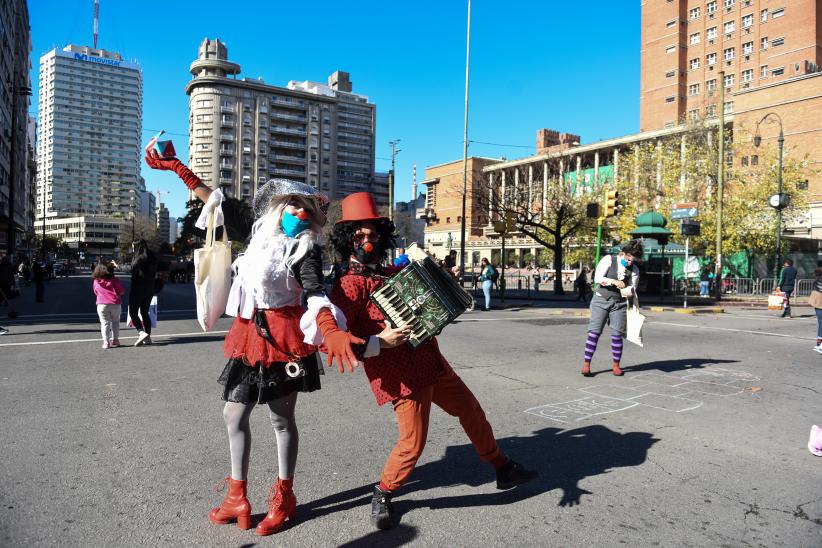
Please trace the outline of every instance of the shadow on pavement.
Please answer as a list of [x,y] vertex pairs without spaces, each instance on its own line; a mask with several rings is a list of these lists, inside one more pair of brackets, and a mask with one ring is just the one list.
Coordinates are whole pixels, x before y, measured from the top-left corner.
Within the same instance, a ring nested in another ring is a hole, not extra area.
[[416,527],[400,524],[390,530],[384,531],[376,530],[359,538],[339,545],[339,548],[371,548],[377,546],[384,548],[390,548],[402,546],[409,543],[419,535]]
[[[435,509],[494,506],[509,504],[558,489],[563,490],[558,506],[572,506],[581,504],[581,495],[593,493],[580,487],[579,482],[583,479],[605,473],[614,468],[638,466],[645,462],[650,447],[660,440],[645,432],[618,433],[598,424],[570,430],[547,428],[537,431],[533,436],[504,438],[498,441],[504,453],[529,468],[535,468],[541,476],[529,484],[514,489],[420,500],[404,500],[402,496],[412,492],[457,485],[481,486],[495,482],[495,474],[491,467],[481,461],[470,444],[448,447],[443,459],[421,465],[414,470],[409,481],[399,492],[394,506],[399,520],[403,514],[424,507]],[[363,515],[366,519],[373,483],[306,503],[300,507],[314,517],[363,506]],[[379,467],[381,463],[375,463],[375,484]]]
[[652,370],[664,372],[672,372],[693,369],[700,369],[708,365],[732,363],[739,363],[740,360],[704,358],[684,358],[686,359],[668,360],[662,360],[650,362],[624,367],[622,367],[623,371],[628,372],[638,372]]

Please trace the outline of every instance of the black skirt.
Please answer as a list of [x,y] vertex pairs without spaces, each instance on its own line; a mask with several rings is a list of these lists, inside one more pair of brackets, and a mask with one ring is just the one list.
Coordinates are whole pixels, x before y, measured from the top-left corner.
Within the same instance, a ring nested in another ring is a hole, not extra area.
[[290,394],[297,391],[304,392],[312,392],[321,388],[320,375],[324,373],[317,353],[302,359],[300,363],[305,371],[303,376],[295,378],[289,377],[285,371],[286,364],[280,362],[274,363],[269,367],[263,368],[258,364],[253,367],[238,359],[229,360],[217,382],[224,386],[222,400],[227,401],[248,404],[258,403],[263,404]]

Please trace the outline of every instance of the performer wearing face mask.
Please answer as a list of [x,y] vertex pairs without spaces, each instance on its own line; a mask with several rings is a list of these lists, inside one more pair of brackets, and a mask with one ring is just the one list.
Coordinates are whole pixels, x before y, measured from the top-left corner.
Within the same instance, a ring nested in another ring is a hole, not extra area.
[[639,279],[639,270],[635,262],[642,259],[643,247],[640,241],[632,240],[623,247],[618,255],[607,255],[601,259],[596,268],[594,281],[598,286],[590,303],[591,312],[585,348],[582,376],[591,377],[591,361],[606,321],[611,326],[612,373],[616,376],[623,376],[620,365],[627,322],[627,298],[634,296]]
[[[299,442],[294,410],[298,392],[310,392],[320,389],[321,366],[316,351],[316,345],[324,344],[331,359],[329,365],[336,361],[342,373],[344,364],[350,371],[357,362],[350,345],[365,342],[346,334],[345,318],[324,293],[321,252],[316,239],[326,219],[327,199],[307,184],[274,178],[256,191],[253,208],[257,220],[244,219],[228,208],[222,212],[222,192],[212,190],[176,158],[161,158],[153,148],[153,140],[146,149],[146,163],[154,169],[175,171],[193,193],[205,203],[200,221],[211,211],[224,213],[226,229],[243,238],[250,232],[251,237],[246,250],[234,263],[235,272],[226,313],[236,317],[224,341],[224,353],[229,360],[218,380],[223,387],[223,415],[228,433],[231,471],[228,481],[228,493],[220,505],[209,512],[208,517],[213,524],[225,524],[236,521],[240,529],[250,528],[251,505],[247,497],[247,478],[251,451],[249,417],[256,404],[267,404],[277,443],[278,477],[270,492],[269,512],[256,528],[257,535],[268,535],[278,532],[286,522],[295,518],[296,498],[292,489]],[[304,295],[307,299],[307,312],[301,307]]]
[[350,261],[349,270],[335,283],[331,299],[345,314],[350,331],[354,336],[368,341],[366,347],[356,347],[355,351],[364,362],[364,368],[378,405],[392,403],[399,429],[398,440],[383,469],[379,483],[373,491],[371,521],[378,529],[390,529],[394,524],[392,496],[405,482],[413,470],[426,442],[431,404],[435,404],[451,415],[457,417],[480,457],[496,469],[497,488],[506,489],[531,481],[538,474],[509,459],[500,450],[481,405],[440,352],[436,338],[429,339],[413,351],[406,343],[411,328],[391,328],[369,296],[400,268],[381,266],[387,251],[395,245],[394,224],[378,214],[372,194],[366,192],[350,194],[342,202],[342,219],[335,225],[331,240],[339,259]]

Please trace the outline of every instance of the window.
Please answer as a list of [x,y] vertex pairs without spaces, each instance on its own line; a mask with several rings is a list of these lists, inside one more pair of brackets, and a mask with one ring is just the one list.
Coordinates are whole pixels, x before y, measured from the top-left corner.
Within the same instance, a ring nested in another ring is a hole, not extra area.
[[674,45],[670,45],[672,46],[667,46],[665,52],[666,50],[666,54],[668,54],[672,53],[676,51],[676,46]]
[[758,155],[752,155],[750,158],[750,165],[753,166],[757,166],[758,164]]
[[698,58],[694,58],[689,61],[689,68],[690,70],[694,70],[699,69],[700,65],[700,59]]
[[773,9],[771,12],[771,17],[774,18],[782,17],[784,14],[784,8],[776,8],[778,9]]
[[768,65],[761,65],[760,70],[760,78],[767,78],[768,74]]
[[746,167],[749,165],[749,161],[748,156],[743,156],[741,159],[741,166]]
[[708,29],[707,30],[706,34],[706,38],[710,41],[714,40],[717,36],[717,27],[712,27]]
[[674,19],[675,20],[671,20],[666,23],[666,28],[671,28],[675,26],[676,24],[676,20]]
[[700,7],[696,7],[689,10],[689,19],[693,20],[699,18],[701,13],[701,9]]
[[753,14],[750,14],[742,17],[742,27],[744,28],[748,28],[752,26],[753,22]]
[[761,44],[761,50],[767,50],[768,48],[768,37],[762,37],[760,42]]
[[724,34],[728,34],[732,33],[735,29],[735,21],[729,21],[724,23]]
[[690,35],[690,44],[692,45],[699,44],[700,42],[700,33],[698,32]]
[[768,21],[768,10],[766,9],[762,9],[761,12],[760,16],[761,18],[761,22],[764,23]]
[[809,182],[808,180],[803,180],[805,181],[800,181],[796,183],[796,186],[797,190],[808,190],[808,186]]
[[724,54],[724,58],[727,62],[733,60],[735,48],[731,47],[729,48],[725,48],[723,52]]
[[714,104],[715,105],[710,105],[706,106],[706,117],[711,118],[716,116],[716,105]]
[[735,75],[733,74],[728,74],[730,75],[725,75],[724,80],[724,84],[725,88],[728,88],[733,86],[735,81]]
[[752,81],[753,79],[753,69],[749,69],[742,71],[741,75],[743,83],[747,83]]
[[717,54],[715,53],[711,53],[706,56],[706,63],[708,66],[712,66],[716,64]]
[[728,9],[732,8],[734,4],[734,0],[724,0],[724,5],[726,9]]
[[699,83],[695,83],[688,86],[688,95],[690,96],[694,96],[699,94],[700,92],[700,85]]
[[772,40],[771,45],[773,47],[778,47],[783,45],[784,43],[784,37],[780,37]]
[[724,105],[724,112],[725,114],[729,114],[733,113],[733,109],[734,103],[733,101],[726,101]]
[[717,10],[717,3],[716,1],[712,1],[707,3],[706,10],[709,15],[714,14]]
[[694,121],[698,120],[699,116],[699,111],[698,109],[688,110],[688,116],[689,120]]
[[670,78],[675,76],[676,72],[675,70],[670,70],[665,73],[666,78]]
[[711,92],[715,91],[716,89],[717,80],[716,79],[713,79],[706,81],[706,91]]
[[778,68],[772,69],[771,74],[772,77],[780,76],[784,74],[784,67],[780,67]]
[[673,103],[675,100],[675,96],[668,96],[670,97],[666,97],[665,100],[666,103]]
[[745,55],[749,55],[753,53],[753,42],[747,42],[742,45],[742,53]]

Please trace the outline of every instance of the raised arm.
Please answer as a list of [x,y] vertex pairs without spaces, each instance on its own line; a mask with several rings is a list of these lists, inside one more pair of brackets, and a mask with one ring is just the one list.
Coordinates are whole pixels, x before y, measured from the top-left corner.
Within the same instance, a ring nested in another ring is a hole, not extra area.
[[145,162],[153,169],[174,171],[184,183],[203,203],[207,202],[212,192],[211,188],[207,186],[184,164],[178,158],[162,158],[154,148],[156,137],[149,142],[145,150]]

